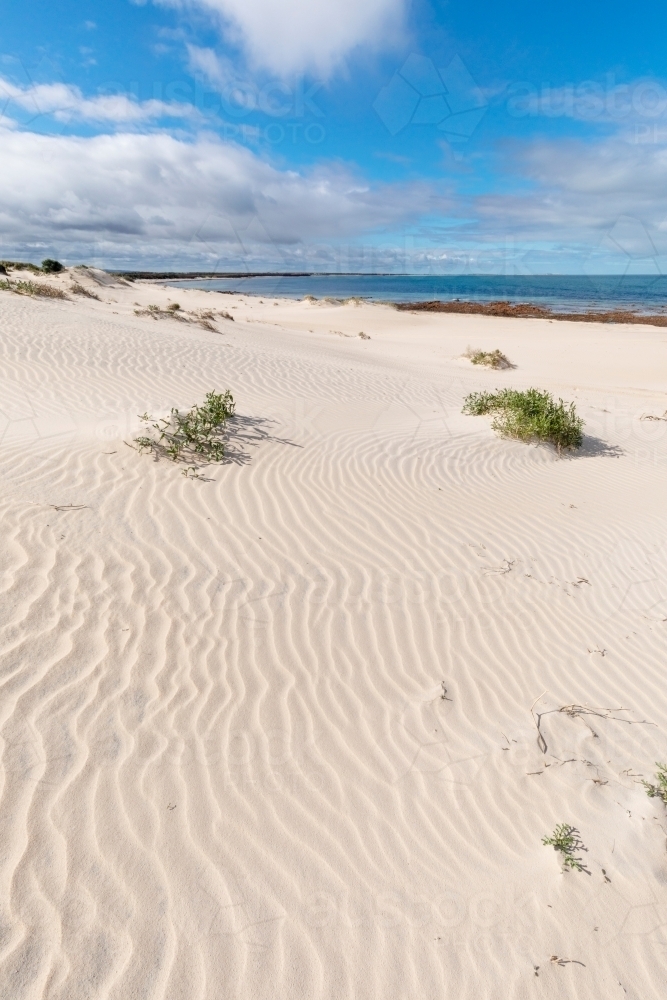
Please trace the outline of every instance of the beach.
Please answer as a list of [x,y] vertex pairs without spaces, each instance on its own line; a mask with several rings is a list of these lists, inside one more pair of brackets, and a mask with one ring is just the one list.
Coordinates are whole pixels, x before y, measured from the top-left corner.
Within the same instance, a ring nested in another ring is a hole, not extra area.
[[[667,806],[645,789],[667,757],[666,639],[667,635],[667,330],[649,326],[399,311],[389,305],[225,294],[122,279],[81,267],[33,281],[65,294],[64,299],[0,290],[0,507],[2,511],[0,996],[20,1000],[219,1000],[387,1000],[662,997],[667,975]],[[571,454],[497,437],[486,418],[461,414],[468,393],[505,387],[543,389],[574,404],[585,421],[584,446]],[[186,477],[183,466],[136,450],[143,412],[158,417],[229,388],[236,403],[225,460]],[[573,827],[581,869],[563,870],[561,854],[542,842],[560,823]],[[463,355],[468,347],[503,351],[515,367],[497,372],[472,365]]]

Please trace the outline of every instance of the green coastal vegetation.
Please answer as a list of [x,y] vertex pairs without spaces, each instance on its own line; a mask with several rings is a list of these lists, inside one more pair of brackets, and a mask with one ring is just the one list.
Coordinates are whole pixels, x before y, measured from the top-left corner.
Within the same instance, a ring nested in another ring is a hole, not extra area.
[[469,394],[464,401],[463,413],[471,415],[493,415],[492,428],[503,437],[526,441],[546,442],[554,445],[558,452],[577,449],[582,446],[584,420],[577,415],[574,403],[565,403],[561,398],[556,402],[550,393],[533,388],[524,391],[507,388],[493,392],[478,392]]

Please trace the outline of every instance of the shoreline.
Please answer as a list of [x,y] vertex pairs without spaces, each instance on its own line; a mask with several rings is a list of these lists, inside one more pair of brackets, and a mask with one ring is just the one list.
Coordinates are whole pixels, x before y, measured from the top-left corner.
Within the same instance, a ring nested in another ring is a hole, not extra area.
[[[488,290],[482,291],[484,298],[468,297],[464,294],[451,298],[447,292],[435,293],[436,297],[413,299],[407,290],[404,298],[398,298],[401,289],[373,290],[366,294],[352,291],[348,294],[313,294],[304,287],[295,289],[265,288],[204,288],[198,282],[219,281],[251,283],[257,279],[379,279],[392,279],[399,283],[407,279],[428,279],[434,282],[451,280],[455,281],[505,282],[510,286],[521,286],[521,278],[535,282],[557,280],[578,282],[584,275],[543,275],[508,278],[499,275],[437,276],[355,272],[275,271],[229,272],[199,271],[110,270],[105,272],[111,281],[141,282],[159,285],[171,282],[188,282],[166,287],[176,287],[184,291],[217,292],[227,296],[242,295],[257,299],[276,297],[294,302],[307,301],[336,305],[361,304],[387,306],[400,312],[474,315],[520,319],[538,319],[588,323],[639,325],[667,327],[667,298],[664,305],[639,304],[642,295],[638,289],[632,302],[616,303],[610,294],[598,304],[584,304],[586,296],[579,297],[573,289],[561,288],[562,305],[556,296],[544,295],[544,289],[537,288],[532,299],[530,289],[525,294],[512,292],[490,298]],[[33,263],[1,261],[3,275],[8,278],[11,270],[32,272],[35,276],[44,277],[44,272]],[[98,270],[87,265],[65,265],[62,272],[83,273]],[[633,279],[653,279],[652,275],[634,275]],[[540,304],[539,299],[551,301],[549,305]],[[599,275],[602,280],[613,276]]]
[[[137,289],[141,287],[177,291],[182,295],[207,296],[214,292],[230,299],[246,299],[260,306],[265,299],[279,300],[286,306],[380,307],[404,314],[431,316],[440,315],[501,318],[512,320],[541,320],[614,326],[647,326],[659,328],[667,328],[667,305],[664,312],[642,312],[635,309],[610,308],[592,309],[557,309],[528,301],[514,302],[507,299],[496,299],[485,302],[459,298],[451,300],[435,299],[420,301],[409,300],[399,301],[374,296],[354,295],[342,296],[303,294],[297,296],[281,294],[281,289],[267,291],[209,288],[196,284],[172,285],[170,281],[182,280],[177,272],[159,274],[155,272],[118,272],[104,271],[84,265],[63,267],[62,271],[49,275],[33,265],[19,265],[7,261],[8,266],[1,277],[3,289],[38,298],[51,295],[67,299],[71,293],[82,294],[82,283],[124,286]],[[26,271],[32,276],[27,285],[34,285],[32,291],[13,289],[11,279],[16,278],[20,284]],[[265,272],[257,275],[243,275],[243,277],[285,277],[285,274]],[[305,272],[290,277],[312,276]],[[229,274],[228,278],[241,277]],[[65,284],[70,278],[73,284]]]

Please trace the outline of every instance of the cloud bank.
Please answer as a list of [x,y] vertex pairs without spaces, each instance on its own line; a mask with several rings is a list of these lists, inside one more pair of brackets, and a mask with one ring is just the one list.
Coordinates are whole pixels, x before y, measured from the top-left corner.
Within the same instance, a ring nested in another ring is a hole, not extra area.
[[310,241],[352,240],[372,231],[398,227],[422,214],[441,213],[448,207],[444,198],[428,183],[372,187],[342,167],[324,166],[308,171],[279,170],[244,147],[207,135],[188,141],[162,133],[151,135],[124,133],[91,137],[51,136],[6,129],[0,136],[4,153],[0,159],[0,225],[5,246],[57,246],[68,260],[95,242],[108,257],[188,259],[203,254],[241,259],[247,254],[275,260]]
[[667,234],[667,146],[653,142],[627,141],[617,136],[595,142],[572,141],[536,141],[514,145],[505,164],[505,171],[523,181],[522,193],[493,194],[479,198],[476,203],[482,226],[487,221],[496,234],[501,227],[522,237],[533,238],[541,234],[560,239],[590,239],[612,227],[620,217],[633,217],[641,221],[658,239]]
[[[40,257],[38,248],[47,247],[66,260],[124,261],[128,266],[229,267],[312,267],[316,269],[491,270],[515,261],[520,265],[575,270],[593,260],[609,267],[616,260],[659,271],[667,267],[667,148],[610,139],[595,143],[524,143],[516,145],[505,164],[506,175],[513,178],[515,191],[460,199],[434,183],[371,184],[341,165],[327,164],[305,171],[280,169],[245,147],[207,133],[188,140],[161,132],[149,135],[125,132],[89,137],[43,135],[0,126],[0,224],[4,256]],[[401,234],[411,233],[407,245]]]
[[196,8],[214,17],[229,41],[243,49],[252,64],[281,76],[312,73],[325,79],[357,47],[385,48],[398,39],[406,5],[405,0],[313,0],[156,0],[163,5]]

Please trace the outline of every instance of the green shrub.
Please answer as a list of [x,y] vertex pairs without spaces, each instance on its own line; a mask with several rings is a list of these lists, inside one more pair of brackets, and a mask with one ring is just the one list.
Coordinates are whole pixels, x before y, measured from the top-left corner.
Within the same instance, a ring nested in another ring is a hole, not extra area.
[[504,389],[494,393],[486,392],[471,393],[464,401],[463,413],[474,415],[494,414],[492,426],[500,435],[526,441],[545,441],[553,444],[558,451],[579,448],[583,440],[583,420],[577,416],[574,403],[566,404],[560,398],[557,403],[548,392],[535,389],[524,390]]
[[659,797],[667,806],[667,765],[656,762],[657,771],[655,784],[646,781],[642,781],[649,797]]
[[221,461],[224,456],[224,442],[223,437],[226,421],[234,415],[235,404],[231,394],[228,390],[223,394],[208,392],[202,405],[195,404],[190,410],[182,412],[173,407],[170,416],[156,421],[145,412],[140,418],[154,434],[141,436],[135,439],[140,451],[151,451],[158,457],[162,455],[174,461],[204,459],[208,462]]
[[574,827],[567,824],[558,824],[550,837],[542,837],[542,843],[546,846],[553,846],[555,850],[561,854],[563,866],[572,870],[585,871],[585,867],[580,858],[574,856],[574,851],[584,849]]
[[59,261],[47,258],[42,261],[42,270],[46,273],[58,273],[64,270],[64,267]]

